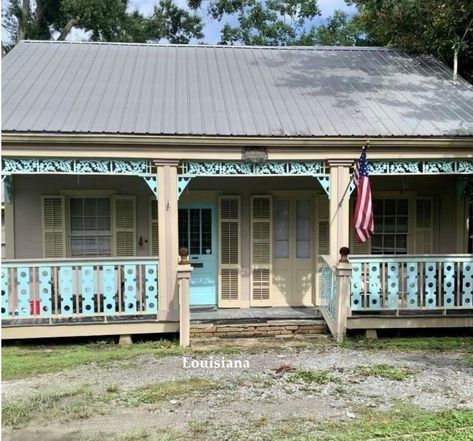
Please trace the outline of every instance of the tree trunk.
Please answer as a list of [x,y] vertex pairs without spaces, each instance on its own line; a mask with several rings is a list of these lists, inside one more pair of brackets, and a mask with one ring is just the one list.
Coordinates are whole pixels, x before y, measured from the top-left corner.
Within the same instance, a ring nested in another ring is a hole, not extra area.
[[63,29],[61,33],[57,39],[57,41],[64,41],[67,36],[70,32],[72,28],[76,25],[79,19],[78,17],[74,17],[76,18],[71,18],[66,24]]
[[30,0],[23,0],[22,4],[21,13],[21,19],[18,28],[17,42],[25,39],[26,33],[26,28],[27,28],[30,11]]

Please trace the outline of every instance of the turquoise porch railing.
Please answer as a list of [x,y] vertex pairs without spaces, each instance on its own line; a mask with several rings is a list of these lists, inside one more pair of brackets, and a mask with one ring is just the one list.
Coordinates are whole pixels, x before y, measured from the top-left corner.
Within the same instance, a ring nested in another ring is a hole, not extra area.
[[44,259],[32,260],[6,260],[2,262],[1,277],[1,319],[81,317],[129,315],[138,315],[158,313],[158,258],[147,258]]
[[415,255],[393,256],[356,255],[349,258],[352,265],[351,292],[351,311],[376,311],[387,310],[399,312],[405,310],[447,310],[473,309],[473,255]]
[[336,336],[337,310],[338,288],[338,279],[335,270],[335,263],[330,261],[330,256],[320,256],[319,265],[320,303],[319,308],[333,336]]

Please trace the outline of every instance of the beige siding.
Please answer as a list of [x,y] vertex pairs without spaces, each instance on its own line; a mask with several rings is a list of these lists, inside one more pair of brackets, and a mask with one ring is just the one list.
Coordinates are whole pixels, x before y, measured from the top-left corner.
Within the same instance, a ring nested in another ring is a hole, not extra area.
[[[15,176],[15,258],[42,258],[41,202],[41,196],[59,194],[61,190],[114,190],[121,195],[136,195],[136,256],[149,256],[149,239],[150,230],[149,225],[149,196],[151,192],[143,179],[137,177],[101,176]],[[141,236],[143,240],[143,246],[139,247],[137,243]]]

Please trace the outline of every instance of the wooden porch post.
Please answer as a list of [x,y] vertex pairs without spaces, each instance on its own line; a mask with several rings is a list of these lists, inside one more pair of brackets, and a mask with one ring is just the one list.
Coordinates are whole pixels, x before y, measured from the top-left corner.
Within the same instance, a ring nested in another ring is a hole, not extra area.
[[190,307],[189,303],[190,289],[190,280],[192,268],[188,260],[188,252],[187,248],[183,248],[179,250],[181,259],[178,265],[177,273],[179,292],[179,318],[180,346],[187,347],[190,345]]
[[159,253],[159,275],[158,279],[160,296],[159,297],[159,309],[158,318],[162,320],[172,318],[168,311],[177,310],[178,303],[177,282],[178,250],[178,208],[177,185],[177,172],[178,160],[154,160],[157,167],[157,178],[159,191],[158,202],[158,221]]
[[347,247],[349,244],[349,207],[350,193],[349,189],[350,181],[350,170],[353,160],[327,160],[330,168],[330,255],[334,261],[338,261],[339,251],[342,247]]
[[[350,307],[350,280],[352,272],[352,265],[347,261],[347,256],[342,253],[343,248],[341,249],[342,257],[338,263],[336,269],[336,276],[338,280],[337,289],[336,321],[336,339],[338,343],[342,342],[346,334],[347,324],[347,319],[349,315]],[[348,248],[344,249],[348,252]]]

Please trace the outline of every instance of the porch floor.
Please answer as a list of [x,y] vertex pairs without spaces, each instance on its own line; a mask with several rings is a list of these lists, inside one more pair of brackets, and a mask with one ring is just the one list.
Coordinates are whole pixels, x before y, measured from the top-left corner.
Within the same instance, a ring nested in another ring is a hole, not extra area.
[[[308,320],[321,319],[321,315],[316,307],[278,307],[256,308],[228,309],[220,309],[214,306],[203,307],[191,307],[191,322],[196,324],[201,323],[235,323],[266,322],[272,320]],[[107,316],[106,321],[103,316],[91,316],[51,318],[52,319],[39,317],[31,318],[2,320],[2,327],[41,326],[57,325],[78,324],[126,323],[147,322],[156,322],[156,314],[144,314],[142,315],[121,315]]]

